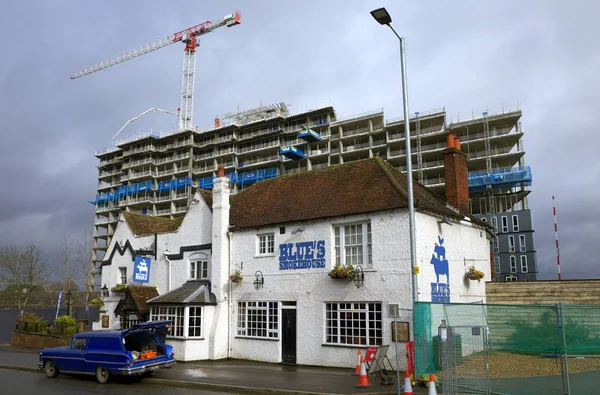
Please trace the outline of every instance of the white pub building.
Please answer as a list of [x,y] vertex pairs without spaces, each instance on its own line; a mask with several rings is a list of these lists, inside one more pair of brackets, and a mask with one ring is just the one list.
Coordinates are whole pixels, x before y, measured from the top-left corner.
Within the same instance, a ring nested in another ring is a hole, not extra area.
[[[230,358],[327,366],[353,367],[356,362],[356,349],[392,344],[392,308],[397,307],[400,322],[412,323],[412,288],[406,177],[380,158],[374,158],[278,177],[260,182],[234,195],[230,194],[229,182],[221,169],[211,191],[197,190],[183,218],[173,220],[124,212],[102,263],[102,282],[105,296],[100,321],[94,324],[94,330],[119,329],[138,320],[171,319],[174,324],[167,341],[174,346],[176,358],[183,361]],[[489,235],[485,224],[470,216],[465,153],[455,148],[446,148],[445,160],[448,203],[419,184],[414,183],[417,280],[419,301],[458,302],[485,302],[485,280],[490,279],[490,254]],[[467,281],[464,276],[470,265],[484,273],[484,281]],[[405,365],[403,344],[401,360]]]

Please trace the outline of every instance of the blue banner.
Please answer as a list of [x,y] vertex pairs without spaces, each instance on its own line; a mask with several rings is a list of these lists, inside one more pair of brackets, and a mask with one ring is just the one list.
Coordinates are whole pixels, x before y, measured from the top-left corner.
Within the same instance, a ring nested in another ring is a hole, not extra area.
[[147,257],[136,256],[135,259],[134,265],[133,280],[134,282],[147,283],[149,282],[150,276],[151,258]]
[[59,291],[58,297],[57,306],[55,317],[55,322],[58,317],[59,312],[62,299],[62,295],[63,291],[61,288]]

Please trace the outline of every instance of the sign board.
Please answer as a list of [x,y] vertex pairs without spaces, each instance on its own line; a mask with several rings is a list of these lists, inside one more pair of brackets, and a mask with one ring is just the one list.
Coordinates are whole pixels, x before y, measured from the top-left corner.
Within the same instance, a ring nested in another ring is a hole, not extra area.
[[313,241],[309,241],[292,243],[279,244],[279,270],[317,269],[318,268],[326,268],[325,255],[325,240],[317,240]]
[[150,274],[151,260],[149,257],[135,256],[134,268],[133,277],[133,282],[148,283],[150,278]]
[[378,347],[368,347],[366,353],[365,362],[372,362],[374,359],[378,349]]
[[[409,322],[392,322],[391,325],[392,328],[391,333],[392,337],[392,341],[408,342],[410,341]],[[397,338],[396,336],[397,333]]]
[[109,315],[103,315],[102,318],[102,328],[108,328],[109,326]]
[[373,362],[369,364],[368,374],[372,374],[383,369],[384,365],[384,360],[386,357],[388,351],[389,345],[385,345],[378,347],[373,347],[377,350],[373,358]]

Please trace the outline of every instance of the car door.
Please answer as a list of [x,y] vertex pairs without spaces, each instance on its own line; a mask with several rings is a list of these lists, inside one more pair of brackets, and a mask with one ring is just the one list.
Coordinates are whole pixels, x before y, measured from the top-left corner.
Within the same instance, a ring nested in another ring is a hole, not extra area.
[[78,337],[74,337],[71,342],[71,346],[68,353],[68,357],[64,359],[63,365],[67,365],[62,369],[66,371],[77,372],[85,372],[86,370],[85,354],[86,350],[87,340],[86,338]]

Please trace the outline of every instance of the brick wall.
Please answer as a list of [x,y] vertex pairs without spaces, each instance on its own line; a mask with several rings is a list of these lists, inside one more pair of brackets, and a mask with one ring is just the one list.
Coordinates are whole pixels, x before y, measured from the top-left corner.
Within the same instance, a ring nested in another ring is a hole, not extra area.
[[492,304],[555,304],[560,302],[574,304],[600,304],[600,280],[549,280],[547,281],[507,282],[486,282],[486,289],[487,303]]
[[71,336],[57,336],[38,334],[14,330],[12,333],[11,342],[11,346],[17,346],[41,349],[49,347],[56,347],[70,344]]

